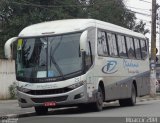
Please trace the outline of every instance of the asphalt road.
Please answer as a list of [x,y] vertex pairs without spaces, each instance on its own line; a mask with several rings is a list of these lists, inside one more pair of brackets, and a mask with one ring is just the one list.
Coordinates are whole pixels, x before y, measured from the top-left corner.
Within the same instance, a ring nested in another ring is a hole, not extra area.
[[34,113],[29,114],[25,116],[25,115],[18,118],[18,123],[59,123],[61,122],[66,123],[70,123],[74,122],[79,123],[79,122],[83,123],[92,122],[100,123],[102,122],[109,123],[118,121],[118,123],[122,123],[120,122],[127,123],[126,118],[137,117],[145,117],[145,119],[140,118],[139,121],[140,122],[145,122],[143,123],[149,122],[149,121],[151,117],[152,121],[151,119],[150,123],[160,123],[160,100],[152,100],[150,101],[139,102],[133,107],[120,107],[118,103],[116,102],[108,104],[104,107],[103,111],[99,112],[96,112],[82,111],[75,107],[71,108],[63,108],[56,110],[55,109],[50,111],[47,115],[39,116],[38,116]]

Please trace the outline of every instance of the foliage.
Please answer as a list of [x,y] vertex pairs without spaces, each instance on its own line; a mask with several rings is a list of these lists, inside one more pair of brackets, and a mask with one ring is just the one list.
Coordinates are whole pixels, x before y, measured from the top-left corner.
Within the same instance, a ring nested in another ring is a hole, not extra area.
[[147,24],[142,21],[140,21],[134,28],[133,30],[136,32],[142,32],[144,34],[149,33],[149,30],[147,29],[145,29],[145,25]]
[[118,24],[117,25],[125,27],[131,29],[134,27],[135,23],[135,19],[136,19],[134,14],[129,12],[127,8],[125,6],[124,2],[121,0],[99,0],[101,1],[96,1],[94,2],[93,0],[92,4],[94,4],[93,7],[90,8],[89,11],[91,18],[95,18],[103,21],[110,22],[114,24]]
[[13,82],[13,84],[9,86],[9,89],[10,99],[15,99],[16,97],[17,90],[16,89],[16,82]]
[[[131,13],[126,7],[123,1],[124,0],[26,0],[0,0],[0,21],[1,26],[0,28],[4,31],[0,32],[0,42],[3,46],[4,45],[5,41],[10,38],[18,35],[21,30],[25,27],[29,25],[45,21],[49,21],[61,19],[80,18],[92,18],[108,22],[122,26],[145,34],[147,31],[144,29],[145,25],[143,22],[138,24],[135,23],[136,18],[134,13]],[[0,48],[1,51],[3,49],[1,48]]]

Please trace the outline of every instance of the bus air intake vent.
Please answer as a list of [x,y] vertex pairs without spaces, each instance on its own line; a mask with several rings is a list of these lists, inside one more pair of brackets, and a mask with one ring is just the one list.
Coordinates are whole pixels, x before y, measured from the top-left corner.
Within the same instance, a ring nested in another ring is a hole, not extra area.
[[65,93],[71,91],[72,89],[66,87],[66,88],[55,89],[41,90],[31,90],[25,93],[32,95],[46,95],[59,94]]
[[52,101],[59,102],[67,100],[68,96],[67,95],[65,96],[54,97],[44,98],[31,98],[32,101],[36,103],[41,103],[48,102]]

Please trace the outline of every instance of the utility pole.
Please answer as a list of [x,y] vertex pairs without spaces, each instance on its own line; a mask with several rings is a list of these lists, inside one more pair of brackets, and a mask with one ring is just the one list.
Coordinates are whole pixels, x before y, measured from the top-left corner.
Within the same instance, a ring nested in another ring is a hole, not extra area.
[[157,12],[156,0],[152,0],[152,20],[151,35],[151,57],[150,72],[150,87],[151,85],[150,96],[152,97],[156,96],[156,10]]
[[[159,52],[159,56],[158,59],[160,60],[160,10],[159,9],[158,19],[159,31],[158,35],[159,33],[159,50],[158,48]],[[160,64],[160,61],[159,61],[158,60],[158,64]]]

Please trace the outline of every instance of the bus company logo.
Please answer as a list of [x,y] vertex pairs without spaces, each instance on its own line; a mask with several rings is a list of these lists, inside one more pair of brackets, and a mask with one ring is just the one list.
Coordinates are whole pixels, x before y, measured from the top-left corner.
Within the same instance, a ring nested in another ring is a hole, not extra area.
[[138,63],[134,63],[131,59],[131,61],[124,60],[123,64],[124,66],[124,68],[138,68],[139,66],[139,64]]
[[107,64],[102,68],[102,72],[108,74],[112,74],[118,71],[117,67],[116,69],[117,63],[117,61],[107,61]]

